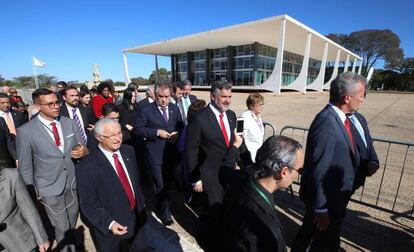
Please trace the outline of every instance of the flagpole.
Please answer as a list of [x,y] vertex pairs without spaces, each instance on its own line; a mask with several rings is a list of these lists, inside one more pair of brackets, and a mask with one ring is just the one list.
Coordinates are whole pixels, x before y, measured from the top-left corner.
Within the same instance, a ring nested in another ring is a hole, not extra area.
[[37,90],[39,87],[39,85],[37,75],[36,67],[33,61],[34,56],[33,58],[32,56],[33,75],[34,80],[35,82],[35,86]]

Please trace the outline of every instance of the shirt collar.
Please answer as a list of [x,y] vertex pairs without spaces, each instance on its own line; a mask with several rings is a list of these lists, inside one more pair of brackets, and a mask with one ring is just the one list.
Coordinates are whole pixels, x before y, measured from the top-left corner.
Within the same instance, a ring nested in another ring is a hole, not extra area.
[[52,122],[56,122],[54,123],[59,124],[59,117],[56,118],[52,121],[50,121],[41,116],[40,112],[37,117],[38,117],[41,122],[42,123],[47,126],[49,126]]
[[[221,114],[221,111],[220,113],[218,109],[217,111],[217,108],[212,104],[214,103],[210,102],[209,105],[213,112],[217,117]],[[223,115],[226,116],[226,114],[227,113],[223,112]]]
[[67,103],[65,103],[69,112],[72,112],[74,110],[72,109],[77,109],[77,107],[73,107]]
[[344,123],[347,117],[345,113],[342,111],[336,106],[331,103],[329,103],[329,104],[338,115],[343,123]]
[[263,191],[263,193],[267,198],[270,202],[272,206],[275,206],[274,198],[273,194],[266,190],[261,184],[256,181],[258,180],[253,180],[253,184],[254,182],[262,193]]
[[120,151],[118,150],[114,152],[109,151],[101,147],[101,145],[98,145],[99,148],[108,159],[112,160],[113,158],[113,154],[118,154],[116,155],[120,156]]

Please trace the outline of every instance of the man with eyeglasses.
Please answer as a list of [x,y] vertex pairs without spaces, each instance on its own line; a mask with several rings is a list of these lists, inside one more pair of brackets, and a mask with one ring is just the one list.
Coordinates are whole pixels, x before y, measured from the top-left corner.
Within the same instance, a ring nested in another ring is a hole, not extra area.
[[[217,241],[209,240],[208,246],[218,246],[206,251],[275,251],[282,252],[286,251],[283,228],[277,216],[273,194],[277,190],[286,189],[297,179],[303,168],[304,158],[304,152],[301,145],[295,140],[284,136],[274,136],[267,139],[257,152],[255,163],[246,168],[248,172],[235,169],[236,160],[239,155],[239,148],[243,140],[241,136],[234,134],[234,142],[227,152],[225,159],[220,169],[231,169],[234,174],[230,180],[230,184],[223,200],[221,220],[217,234]],[[241,157],[246,154],[249,159],[251,154],[240,150]]]
[[19,172],[28,188],[33,193],[35,189],[41,202],[44,206],[51,223],[55,229],[55,237],[58,243],[71,243],[76,241],[69,241],[63,238],[71,237],[72,240],[71,231],[75,226],[78,215],[78,204],[75,180],[75,169],[72,159],[79,159],[88,154],[87,148],[82,144],[82,138],[78,127],[73,120],[65,117],[60,117],[60,110],[58,98],[51,90],[43,88],[39,88],[32,93],[32,98],[39,112],[38,116],[17,129],[17,154],[19,162],[18,166]]

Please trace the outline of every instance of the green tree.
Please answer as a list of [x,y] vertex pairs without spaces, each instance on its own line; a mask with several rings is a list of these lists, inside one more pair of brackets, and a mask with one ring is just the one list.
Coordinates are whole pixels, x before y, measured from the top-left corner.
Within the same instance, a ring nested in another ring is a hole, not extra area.
[[20,86],[27,87],[34,87],[34,82],[32,76],[20,76],[13,78],[13,81]]
[[350,33],[349,35],[343,34],[328,34],[327,37],[355,53],[363,58],[362,74],[366,75],[369,69],[373,66],[380,60],[384,60],[386,64],[394,65],[399,61],[403,59],[404,55],[403,51],[400,47],[401,42],[397,34],[388,29],[381,30],[373,29],[368,29]]
[[131,78],[131,81],[136,83],[139,86],[144,86],[149,84],[149,80],[146,79],[142,77],[133,77],[135,78]]
[[[170,82],[170,78],[171,72],[166,70],[165,68],[160,68],[159,71],[160,82]],[[156,71],[153,71],[149,77],[149,79],[148,79],[150,84],[155,84],[156,82]]]
[[48,87],[53,83],[57,82],[58,78],[54,76],[50,76],[46,74],[39,74],[38,77],[39,82],[39,86],[44,87]]
[[3,75],[0,75],[0,83],[4,85],[5,85],[5,83],[6,79],[1,76]]

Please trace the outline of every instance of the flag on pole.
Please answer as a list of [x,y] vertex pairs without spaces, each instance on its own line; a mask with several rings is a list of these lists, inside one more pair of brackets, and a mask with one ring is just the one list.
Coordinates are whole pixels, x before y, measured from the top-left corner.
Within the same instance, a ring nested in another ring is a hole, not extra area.
[[33,58],[33,65],[38,67],[42,67],[47,66],[45,65],[47,64],[42,61],[34,57]]

